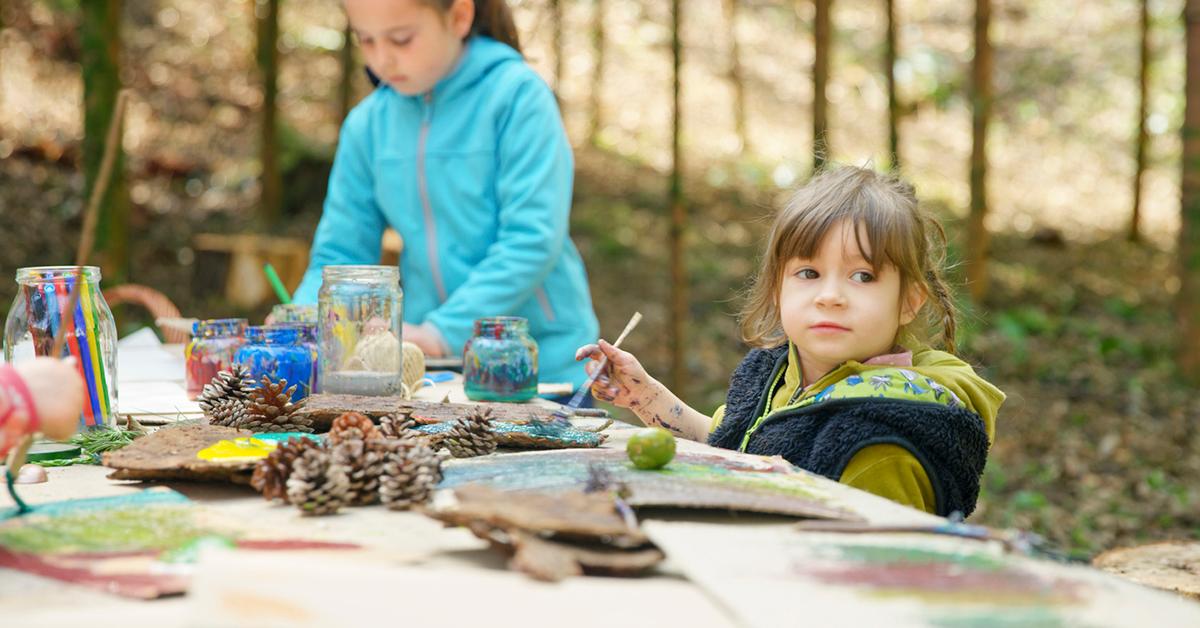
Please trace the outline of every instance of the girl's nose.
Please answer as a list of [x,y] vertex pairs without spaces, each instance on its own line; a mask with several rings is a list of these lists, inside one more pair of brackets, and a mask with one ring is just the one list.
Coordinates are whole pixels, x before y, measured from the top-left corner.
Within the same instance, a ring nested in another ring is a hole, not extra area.
[[845,297],[836,281],[823,282],[817,295],[815,301],[818,306],[825,307],[841,307],[845,305]]

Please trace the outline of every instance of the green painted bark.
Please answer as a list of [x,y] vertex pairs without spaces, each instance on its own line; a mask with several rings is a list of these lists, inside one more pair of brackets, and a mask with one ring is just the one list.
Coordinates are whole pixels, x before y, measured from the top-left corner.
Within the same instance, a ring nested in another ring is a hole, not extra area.
[[[83,158],[86,187],[84,198],[89,197],[97,179],[105,147],[106,136],[120,87],[120,19],[122,8],[122,0],[80,2],[80,36],[84,93],[84,125]],[[119,283],[128,279],[130,268],[129,238],[128,229],[130,203],[128,186],[124,174],[124,156],[119,145],[110,183],[100,205],[96,237],[96,248],[106,284]]]
[[254,5],[257,28],[257,65],[263,93],[262,108],[260,118],[260,149],[261,181],[259,218],[265,226],[275,224],[282,216],[282,177],[280,169],[277,126],[278,22],[280,0],[255,0]]
[[993,53],[989,35],[991,12],[991,0],[976,0],[975,25],[975,52],[972,67],[972,148],[970,164],[970,206],[967,228],[966,272],[971,296],[978,303],[985,299],[988,291],[987,266],[990,238],[985,221],[988,208],[986,190],[987,168],[986,144],[993,99],[992,84]]
[[1181,201],[1181,224],[1178,239],[1178,270],[1180,277],[1180,289],[1176,298],[1175,311],[1181,339],[1177,349],[1177,362],[1183,376],[1193,384],[1200,385],[1200,0],[1187,0],[1184,12],[1186,31],[1186,53],[1185,106],[1183,126],[1183,143]]

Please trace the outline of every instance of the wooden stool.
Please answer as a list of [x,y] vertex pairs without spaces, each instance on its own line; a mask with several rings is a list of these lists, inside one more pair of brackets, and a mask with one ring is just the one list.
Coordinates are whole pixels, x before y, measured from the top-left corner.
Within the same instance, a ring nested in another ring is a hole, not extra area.
[[1200,601],[1200,542],[1176,541],[1155,543],[1125,548],[1118,548],[1104,552],[1093,559],[1092,565],[1105,571],[1144,585],[1173,592]]

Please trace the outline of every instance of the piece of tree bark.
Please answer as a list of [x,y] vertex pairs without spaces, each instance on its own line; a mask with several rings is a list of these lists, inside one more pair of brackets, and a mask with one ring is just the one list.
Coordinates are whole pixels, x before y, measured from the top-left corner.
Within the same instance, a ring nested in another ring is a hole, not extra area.
[[991,0],[975,0],[975,51],[972,68],[972,149],[970,165],[970,206],[967,228],[966,272],[970,294],[977,304],[986,298],[988,291],[987,261],[989,256],[990,236],[986,226],[986,217],[988,210],[986,190],[987,168],[986,143],[993,98],[991,82],[992,78],[993,56],[989,33],[991,17]]

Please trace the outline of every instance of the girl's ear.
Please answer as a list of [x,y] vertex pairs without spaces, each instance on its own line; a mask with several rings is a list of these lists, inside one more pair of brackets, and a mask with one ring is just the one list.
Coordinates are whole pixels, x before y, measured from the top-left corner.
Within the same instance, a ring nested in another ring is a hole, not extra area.
[[901,326],[907,325],[913,321],[924,304],[928,296],[926,291],[922,285],[915,283],[909,286],[901,304],[900,321]]
[[466,38],[470,31],[475,16],[476,6],[474,0],[454,0],[447,13],[448,23],[449,28],[454,35],[461,39]]

